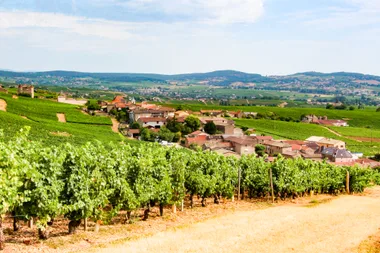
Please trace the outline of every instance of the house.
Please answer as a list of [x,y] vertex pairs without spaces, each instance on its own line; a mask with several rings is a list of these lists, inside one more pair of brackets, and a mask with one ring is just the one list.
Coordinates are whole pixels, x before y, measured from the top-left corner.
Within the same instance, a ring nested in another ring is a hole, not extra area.
[[206,135],[200,135],[196,136],[187,136],[185,139],[185,145],[186,147],[190,147],[193,144],[200,146],[203,146],[208,140],[208,136]]
[[236,152],[224,149],[218,149],[213,151],[219,154],[227,157],[232,156],[238,158],[242,157],[237,153]]
[[127,136],[133,138],[137,138],[140,134],[140,130],[138,129],[129,129],[127,133]]
[[215,123],[217,131],[219,131],[223,134],[230,135],[234,135],[235,131],[234,132],[235,126],[227,123]]
[[185,111],[177,111],[174,113],[176,118],[187,118],[190,114],[189,112]]
[[348,121],[340,120],[319,120],[319,124],[321,125],[332,126],[343,127],[347,127],[349,126],[347,122]]
[[279,154],[283,155],[284,153],[288,153],[288,154],[292,153],[292,146],[289,144],[285,142],[279,141],[265,141],[264,144],[266,147],[266,153],[270,156],[278,155]]
[[333,147],[327,147],[329,148],[324,148],[322,152],[321,153],[324,159],[325,158],[326,158],[333,162],[342,163],[352,162],[354,161],[353,156],[350,152],[345,149],[340,149]]
[[255,152],[255,147],[257,143],[253,138],[248,136],[240,137],[231,136],[224,139],[226,141],[232,143],[232,146],[235,152],[241,155],[245,155],[254,154]]
[[157,110],[149,109],[145,109],[137,108],[134,110],[130,110],[129,114],[129,118],[131,123],[139,120],[139,118],[151,118],[156,117],[165,118],[167,117],[167,113],[166,115],[165,112]]
[[232,120],[227,119],[219,117],[201,117],[199,118],[202,124],[204,125],[211,121],[214,122],[215,125],[220,124],[226,124],[235,125],[235,122]]
[[321,117],[320,115],[319,117],[314,115],[308,115],[303,117],[302,122],[306,123],[310,123],[322,125],[331,126],[345,127],[349,126],[347,122],[343,120],[330,120],[325,116]]
[[30,85],[18,85],[18,95],[28,95],[32,98],[34,98],[34,86]]
[[204,135],[204,136],[208,136],[210,135],[202,131],[198,130],[189,134],[188,135],[188,136],[193,137]]
[[263,144],[267,141],[272,141],[274,140],[272,136],[254,136],[254,138],[257,142],[257,144]]
[[345,142],[338,140],[322,137],[317,136],[313,136],[305,140],[308,142],[313,142],[317,144],[317,145],[321,147],[321,149],[330,147],[334,147],[340,149],[345,149],[346,147],[346,146]]
[[208,137],[208,141],[202,146],[203,150],[210,150],[215,151],[213,150],[223,149],[232,151],[234,150],[233,145],[231,142],[219,140],[213,140],[209,138]]
[[237,118],[242,118],[244,114],[243,113],[242,111],[228,111],[227,113],[230,117]]
[[8,90],[7,90],[1,86],[0,87],[0,92],[7,93],[8,93]]
[[219,116],[223,114],[223,111],[221,110],[200,110],[201,115],[208,116]]
[[166,123],[166,118],[158,117],[142,117],[137,120],[137,121],[142,127],[147,128],[154,128],[158,129],[165,125]]
[[248,118],[256,118],[258,113],[256,112],[243,112],[243,117]]
[[244,136],[244,133],[242,129],[240,128],[234,128],[233,135],[236,136]]

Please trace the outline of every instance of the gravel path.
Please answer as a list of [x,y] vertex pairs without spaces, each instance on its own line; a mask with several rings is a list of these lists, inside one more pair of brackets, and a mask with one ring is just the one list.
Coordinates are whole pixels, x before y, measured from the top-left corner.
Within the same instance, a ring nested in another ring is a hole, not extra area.
[[7,104],[6,101],[5,101],[1,99],[0,100],[0,111],[6,111]]
[[156,234],[152,236],[109,248],[99,250],[99,252],[200,252],[206,253],[233,252],[300,252],[304,253],[311,252],[322,252],[326,253],[333,252],[355,252],[359,244],[369,236],[376,233],[380,227],[380,198],[378,192],[369,196],[343,196],[328,203],[312,207],[283,206],[254,211],[240,212],[210,220],[174,231],[168,231]]

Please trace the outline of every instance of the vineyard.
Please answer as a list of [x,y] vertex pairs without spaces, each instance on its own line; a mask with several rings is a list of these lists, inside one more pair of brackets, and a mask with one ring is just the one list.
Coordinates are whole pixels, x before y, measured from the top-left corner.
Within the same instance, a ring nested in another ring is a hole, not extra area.
[[[83,144],[89,141],[98,140],[104,143],[124,141],[129,141],[118,134],[113,132],[110,124],[111,120],[107,117],[96,117],[84,114],[78,110],[76,106],[54,102],[49,100],[35,99],[20,97],[17,99],[12,99],[12,97],[6,94],[0,94],[0,98],[7,101],[7,112],[0,111],[0,129],[4,129],[4,134],[3,138],[7,140],[11,139],[19,130],[22,126],[30,126],[31,130],[29,136],[30,140],[38,140],[47,145],[58,145],[67,142],[77,145]],[[67,123],[58,122],[57,112],[65,113]]]
[[304,140],[311,136],[321,136],[345,141],[349,150],[353,152],[362,152],[366,155],[371,156],[380,152],[380,147],[375,143],[357,141],[347,137],[352,136],[371,137],[371,131],[374,138],[378,136],[378,130],[373,130],[365,128],[343,127],[329,127],[343,136],[339,136],[331,132],[325,127],[313,124],[268,120],[258,120],[236,119],[235,121],[237,126],[242,126],[255,129],[257,134],[261,134],[270,135],[277,139],[283,139]]
[[[250,112],[256,112],[264,114],[273,113],[280,117],[289,117],[295,120],[300,120],[301,116],[304,115],[313,114],[319,116],[326,116],[330,119],[348,119],[349,126],[363,128],[368,126],[374,129],[380,129],[380,113],[376,112],[376,107],[369,107],[363,110],[356,110],[352,111],[346,110],[328,110],[324,108],[283,108],[277,107],[255,106],[222,106],[218,105],[186,104],[181,104],[182,108],[188,110],[196,111],[213,109],[233,111],[238,111],[238,110]],[[166,106],[177,108],[178,104],[166,104]]]
[[83,221],[92,220],[97,224],[95,230],[98,230],[102,221],[110,220],[122,211],[126,212],[125,222],[129,222],[132,212],[143,209],[144,213],[141,219],[148,220],[152,206],[158,206],[162,217],[165,207],[180,204],[185,198],[189,200],[192,207],[194,197],[200,197],[202,206],[207,205],[207,199],[212,198],[217,205],[224,198],[231,198],[240,190],[242,194],[250,198],[268,197],[279,198],[295,198],[312,192],[317,193],[339,194],[346,191],[347,170],[349,174],[349,191],[354,192],[362,192],[364,188],[380,181],[380,174],[375,170],[352,167],[338,167],[325,163],[319,163],[300,159],[290,160],[279,157],[274,163],[267,163],[264,158],[258,158],[254,156],[244,156],[240,159],[221,156],[212,152],[195,152],[183,149],[166,148],[153,144],[144,144],[137,146],[125,144],[110,144],[106,147],[98,141],[80,146],[69,144],[47,147],[40,142],[27,139],[31,128],[24,128],[8,141],[0,141],[0,249],[4,248],[2,221],[6,215],[14,215],[14,230],[17,231],[18,219],[35,221],[40,239],[48,239],[52,224],[55,218],[64,216],[69,219],[68,232],[74,233]]
[[24,97],[20,97],[17,99],[12,99],[12,95],[2,94],[1,93],[0,98],[5,100],[8,104],[7,111],[14,114],[24,116],[31,120],[39,122],[45,122],[49,120],[57,121],[56,113],[64,113],[66,117],[67,122],[72,123],[90,124],[103,125],[112,125],[111,120],[107,117],[95,117],[81,113],[77,108],[77,106],[61,103],[59,103],[47,100],[26,98]]

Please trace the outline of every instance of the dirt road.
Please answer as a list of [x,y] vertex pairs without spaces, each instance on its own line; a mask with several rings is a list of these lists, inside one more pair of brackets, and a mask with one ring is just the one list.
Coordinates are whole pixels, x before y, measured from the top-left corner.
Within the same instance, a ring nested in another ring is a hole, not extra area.
[[119,133],[118,127],[119,129],[119,123],[115,118],[111,118],[112,124],[113,124],[112,127],[112,131],[116,133]]
[[61,113],[58,113],[56,114],[59,122],[61,122],[65,123],[66,121],[66,119],[65,114]]
[[0,100],[0,111],[6,111],[6,107],[7,105],[6,101],[5,101],[1,99]]
[[378,194],[369,196],[344,196],[327,203],[312,207],[283,206],[253,211],[239,212],[197,224],[175,231],[169,231],[156,234],[150,237],[144,238],[114,247],[100,250],[97,252],[202,252],[206,253],[233,252],[322,252],[326,253],[331,252],[355,252],[359,244],[369,236],[376,233],[380,227],[380,198]]

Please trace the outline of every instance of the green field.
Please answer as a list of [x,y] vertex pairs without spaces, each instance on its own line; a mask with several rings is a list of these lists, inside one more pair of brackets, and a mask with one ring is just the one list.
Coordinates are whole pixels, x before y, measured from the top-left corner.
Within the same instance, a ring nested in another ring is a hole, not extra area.
[[376,129],[366,128],[346,127],[329,127],[340,134],[344,136],[359,137],[367,137],[380,138],[380,130]]
[[[98,140],[104,143],[126,141],[126,139],[119,134],[113,132],[110,125],[110,119],[106,117],[95,117],[83,114],[73,106],[50,101],[26,98],[13,99],[6,95],[1,94],[0,98],[7,101],[7,112],[0,111],[0,127],[4,132],[4,139],[9,139],[17,133],[23,126],[31,126],[30,140],[41,140],[45,143],[51,145],[58,145],[67,142],[75,144],[82,144],[86,142]],[[69,122],[65,123],[58,122],[55,112],[60,112],[65,113]],[[25,116],[29,119],[25,119],[20,116]]]

